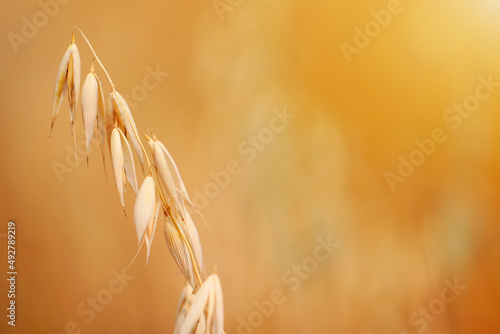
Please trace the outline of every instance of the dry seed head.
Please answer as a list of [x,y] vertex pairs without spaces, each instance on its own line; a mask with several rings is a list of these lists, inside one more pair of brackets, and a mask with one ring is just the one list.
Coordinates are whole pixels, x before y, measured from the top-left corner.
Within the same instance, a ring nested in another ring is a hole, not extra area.
[[[165,238],[170,252],[188,282],[183,292],[179,306],[175,333],[224,333],[223,326],[224,321],[222,292],[218,275],[211,275],[204,281],[204,268],[200,240],[195,226],[189,213],[186,209],[186,205],[201,215],[190,199],[175,162],[166,148],[153,134],[152,138],[147,138],[154,156],[159,185],[156,185],[152,175],[146,177],[138,194],[137,180],[131,145],[138,155],[143,168],[145,151],[138,137],[137,128],[127,103],[115,89],[112,81],[83,32],[75,26],[80,31],[94,54],[95,58],[106,74],[112,86],[109,102],[109,112],[106,113],[102,86],[92,67],[91,72],[85,80],[82,92],[82,111],[85,133],[88,163],[89,144],[96,129],[98,133],[102,150],[104,142],[108,140],[110,148],[116,185],[124,211],[124,193],[127,178],[137,196],[134,208],[134,219],[139,245],[146,242],[148,258],[159,212],[162,207],[165,214]],[[80,59],[78,49],[73,39],[60,63],[55,85],[51,126],[51,133],[64,97],[68,94],[71,123],[70,132],[75,135],[74,125],[80,90]],[[164,196],[165,190],[174,206],[172,212]],[[158,189],[163,205],[155,200]],[[193,295],[193,288],[198,290]]]
[[141,163],[142,167],[144,163],[144,159],[142,149],[139,140],[135,134],[138,133],[136,125],[131,113],[130,109],[124,98],[117,91],[113,90],[110,94],[110,106],[111,112],[114,116],[114,118],[117,122],[119,127],[123,129],[129,139],[137,154]]
[[144,180],[142,184],[136,199],[134,209],[134,221],[139,245],[145,234],[145,233],[153,218],[155,209],[156,197],[155,183],[153,177],[147,176]]
[[68,94],[68,96],[70,107],[70,116],[71,122],[70,131],[73,133],[75,111],[78,103],[78,96],[80,88],[80,59],[78,49],[75,43],[73,41],[67,49],[59,65],[54,91],[52,116],[51,123],[51,133],[55,123],[58,113],[65,95]]

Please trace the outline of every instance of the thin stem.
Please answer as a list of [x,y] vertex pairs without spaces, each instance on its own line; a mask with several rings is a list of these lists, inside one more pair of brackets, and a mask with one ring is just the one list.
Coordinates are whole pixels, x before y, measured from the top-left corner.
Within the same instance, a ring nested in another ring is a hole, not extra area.
[[[73,28],[78,30],[81,34],[83,36],[92,52],[93,53],[96,60],[99,64],[105,73],[108,79],[113,90],[114,90],[114,84],[110,77],[110,76],[104,66],[101,62],[93,48],[91,44],[83,32],[79,27],[75,26]],[[74,34],[73,36],[73,44],[74,42]]]

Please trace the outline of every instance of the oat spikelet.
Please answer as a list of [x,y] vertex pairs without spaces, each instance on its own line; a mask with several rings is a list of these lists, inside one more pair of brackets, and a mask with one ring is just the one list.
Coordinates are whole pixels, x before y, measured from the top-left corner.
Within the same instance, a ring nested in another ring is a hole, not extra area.
[[157,140],[156,141],[161,148],[173,177],[178,192],[182,201],[183,207],[185,211],[184,203],[188,204],[188,206],[194,209],[195,208],[189,197],[188,193],[180,175],[178,168],[174,160],[169,152],[161,141]]
[[104,149],[104,145],[106,141],[106,116],[104,100],[101,82],[94,70],[94,65],[92,64],[90,72],[85,79],[82,87],[81,98],[81,102],[84,130],[86,145],[86,150],[87,164],[88,166],[89,158],[90,144],[97,129],[106,180],[107,181],[106,167]]
[[130,141],[143,167],[144,163],[144,159],[142,150],[141,145],[139,142],[139,138],[137,138],[136,133],[138,133],[136,125],[131,113],[130,109],[124,98],[114,89],[110,94],[110,106],[111,112],[117,122],[119,127],[122,128],[126,135],[126,136]]
[[144,180],[139,191],[135,201],[134,210],[134,220],[138,242],[140,244],[145,235],[148,226],[153,218],[155,209],[156,197],[156,193],[155,184],[154,180],[152,176],[147,176]]
[[56,79],[53,101],[53,106],[51,124],[51,132],[52,134],[53,127],[57,118],[60,107],[62,104],[63,100],[67,93],[67,76],[69,59],[73,51],[72,44],[70,44],[63,57],[60,63]]
[[133,190],[137,195],[137,180],[131,147],[122,131],[116,126],[112,131],[110,144],[111,154],[113,162],[113,168],[116,184],[124,211],[125,211],[124,196],[126,181],[128,179]]
[[170,252],[181,272],[192,287],[194,288],[198,285],[195,284],[195,276],[189,252],[187,248],[177,230],[170,216],[165,217],[164,228],[165,241]]
[[179,215],[184,218],[185,207],[183,205],[182,198],[176,186],[176,183],[165,156],[158,142],[154,140],[152,144],[153,146],[153,157],[155,164],[155,166],[160,178],[160,180],[166,191],[171,200],[175,210],[174,215]]
[[146,135],[147,140],[152,152],[155,165],[157,171],[161,182],[173,204],[175,211],[182,219],[186,219],[187,212],[186,207],[188,207],[205,221],[201,213],[192,202],[189,196],[177,166],[174,160],[169,152],[161,141],[157,139],[155,135],[152,132],[150,137]]
[[93,64],[91,70],[86,77],[83,84],[81,96],[81,103],[86,145],[86,151],[87,163],[88,165],[89,155],[90,143],[94,134],[97,120],[100,113],[99,108],[99,91],[98,82],[93,70]]
[[72,42],[68,47],[59,65],[54,91],[52,116],[51,123],[51,129],[50,134],[51,134],[60,108],[66,94],[68,94],[70,109],[70,116],[71,122],[70,131],[73,135],[74,127],[75,114],[78,103],[78,99],[80,88],[80,58],[78,48],[75,43],[73,38]]
[[194,206],[189,198],[188,194],[177,167],[172,157],[161,141],[157,140],[153,133],[152,137],[146,136],[147,140],[152,152],[155,165],[157,171],[161,182],[175,209],[175,215],[179,215],[184,220],[187,212],[186,208],[186,204],[196,212],[199,212]]

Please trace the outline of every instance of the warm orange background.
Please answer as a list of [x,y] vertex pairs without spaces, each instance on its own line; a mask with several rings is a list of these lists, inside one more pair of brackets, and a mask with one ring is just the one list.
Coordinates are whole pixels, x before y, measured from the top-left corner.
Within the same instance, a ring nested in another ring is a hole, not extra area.
[[[36,1],[1,1],[0,6],[0,155],[0,233],[4,234],[9,218],[17,222],[17,327],[6,326],[6,280],[1,281],[0,333],[61,333],[68,321],[75,321],[83,333],[172,333],[176,307],[183,282],[158,230],[147,268],[142,254],[128,272],[136,277],[88,324],[76,312],[78,305],[107,286],[112,274],[130,262],[137,245],[132,219],[133,199],[130,189],[126,199],[129,218],[125,220],[113,182],[106,185],[99,151],[93,150],[88,168],[83,164],[59,181],[52,164],[63,163],[73,145],[65,100],[52,136],[48,141],[53,90],[58,64],[69,43],[73,24],[83,28],[121,93],[128,94],[145,78],[147,66],[171,73],[132,110],[140,131],[152,129],[174,155],[190,193],[211,181],[209,173],[222,170],[230,160],[237,160],[243,169],[202,211],[214,232],[216,243],[201,221],[197,220],[208,269],[216,267],[223,285],[227,333],[237,333],[238,318],[247,319],[256,309],[253,302],[267,300],[274,289],[285,291],[286,300],[253,333],[418,333],[408,321],[411,314],[440,297],[444,279],[456,279],[468,288],[427,326],[425,333],[500,333],[499,246],[500,90],[494,93],[454,131],[443,120],[444,112],[475,92],[479,75],[500,80],[500,4],[493,0],[401,1],[402,11],[348,64],[339,46],[343,42],[353,44],[355,26],[362,28],[373,19],[370,12],[387,8],[387,1],[242,1],[220,20],[211,1],[70,1],[15,53],[7,36],[12,32],[20,35],[24,16],[30,21],[42,9]],[[383,175],[387,171],[397,172],[399,155],[406,157],[416,148],[414,140],[428,138],[434,128],[444,128],[449,138],[392,193]],[[239,144],[268,125],[274,110],[285,108],[297,117],[248,163],[238,151]],[[293,292],[281,276],[314,253],[317,237],[328,237],[342,245]],[[93,58],[80,34],[75,34],[82,60],[82,81]],[[2,272],[6,271],[6,242],[1,238]],[[80,113],[77,118],[78,142],[83,141]],[[101,69],[97,70],[107,93],[110,88]]]

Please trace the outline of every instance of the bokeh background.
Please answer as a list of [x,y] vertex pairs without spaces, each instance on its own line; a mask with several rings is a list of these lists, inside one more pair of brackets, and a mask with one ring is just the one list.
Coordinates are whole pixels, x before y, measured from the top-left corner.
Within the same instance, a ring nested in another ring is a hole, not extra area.
[[[201,209],[214,234],[198,219],[206,266],[220,275],[225,299],[226,333],[500,333],[499,189],[500,147],[500,86],[455,131],[443,119],[444,112],[475,93],[479,76],[500,81],[500,4],[493,0],[399,1],[400,12],[348,61],[340,49],[341,42],[353,45],[356,31],[374,20],[372,11],[386,10],[392,1],[218,1],[223,13],[219,15],[212,1],[66,1],[51,9],[53,16],[41,14],[43,1],[4,1],[0,2],[0,203],[2,271],[6,272],[6,230],[9,219],[17,223],[17,327],[6,325],[7,284],[1,279],[1,333],[172,333],[177,303],[183,282],[158,230],[147,267],[143,252],[127,273],[134,277],[90,322],[76,312],[80,304],[98,296],[116,272],[128,264],[138,247],[132,218],[134,195],[129,189],[126,199],[128,219],[124,217],[107,163],[107,186],[99,150],[94,146],[88,168],[81,154],[77,171],[71,156],[73,140],[69,132],[68,103],[64,103],[50,140],[49,133],[54,82],[59,62],[70,41],[72,25],[83,29],[115,82],[117,90],[128,97],[139,130],[153,129],[175,158],[189,192],[203,191],[214,173],[224,170],[229,161],[238,160],[242,170]],[[417,147],[414,141],[429,138],[434,128],[443,128],[448,138],[392,192],[383,173],[397,173],[400,155],[407,158]],[[285,110],[296,117],[248,162],[237,148],[268,126],[275,110]],[[324,262],[319,262],[294,291],[282,276],[312,256],[320,238],[341,244]],[[446,280],[468,287],[422,326],[423,315],[410,320],[413,313],[438,303]],[[275,288],[283,292],[285,301],[259,319],[256,304],[268,299]],[[138,95],[148,68],[170,73],[143,96]],[[93,57],[80,34],[75,34],[85,77]],[[78,143],[83,141],[81,115],[77,117]],[[110,88],[101,69],[96,69],[108,94]],[[34,32],[22,27],[36,20],[40,26]],[[13,33],[22,38],[31,36],[13,48]],[[258,324],[245,330],[242,321]],[[63,175],[54,168],[64,166]]]

